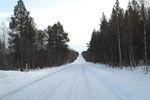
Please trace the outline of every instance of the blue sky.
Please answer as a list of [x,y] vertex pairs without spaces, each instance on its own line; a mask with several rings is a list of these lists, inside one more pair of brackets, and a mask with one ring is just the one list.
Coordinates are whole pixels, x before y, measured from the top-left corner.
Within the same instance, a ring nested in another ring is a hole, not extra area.
[[[28,11],[30,11],[31,16],[34,18],[36,25],[37,23],[37,28],[42,29],[46,28],[48,25],[52,25],[58,21],[59,21],[63,24],[64,28],[65,31],[69,33],[69,37],[71,41],[70,40],[69,45],[73,45],[86,46],[86,43],[90,42],[91,34],[94,28],[99,29],[100,19],[102,15],[102,11],[103,12],[107,15],[107,18],[109,18],[112,11],[112,8],[116,0],[23,0],[26,7]],[[8,26],[8,19],[13,13],[14,6],[16,5],[18,0],[0,0],[0,22],[4,21]],[[129,0],[120,0],[121,7],[126,8]]]
[[17,0],[0,0],[0,12],[6,12],[4,13],[9,12],[10,12],[12,8],[14,5],[14,3],[15,5]]

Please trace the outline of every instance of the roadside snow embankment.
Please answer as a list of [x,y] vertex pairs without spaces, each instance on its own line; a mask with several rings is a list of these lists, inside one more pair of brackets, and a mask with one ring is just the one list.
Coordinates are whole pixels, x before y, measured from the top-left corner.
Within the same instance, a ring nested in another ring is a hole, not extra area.
[[61,66],[63,67],[48,68],[37,70],[32,70],[28,72],[14,71],[4,71],[0,70],[0,98],[7,95],[8,94],[12,92],[17,91],[22,88],[26,87],[26,86],[42,79],[47,76],[60,71],[61,70],[62,70],[67,66]]

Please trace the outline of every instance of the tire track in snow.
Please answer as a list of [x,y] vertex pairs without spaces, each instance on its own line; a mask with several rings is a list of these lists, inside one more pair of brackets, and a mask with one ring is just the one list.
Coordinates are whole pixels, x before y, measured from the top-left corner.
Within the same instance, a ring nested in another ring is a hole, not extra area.
[[85,75],[85,71],[84,73],[85,69],[83,65],[82,68],[82,74],[84,81],[85,84],[87,88],[88,92],[92,99],[93,100],[95,100],[94,95],[92,93],[92,89],[91,89],[87,79]]
[[1,97],[0,96],[0,100],[1,100],[6,97],[16,93],[34,84],[42,80],[43,80],[48,77],[59,72],[64,70],[68,68],[69,67],[64,67],[66,68],[63,68],[59,70],[49,74],[38,79],[32,82],[25,85],[20,88],[10,92],[6,94]]
[[80,74],[78,70],[78,65],[77,67],[76,71],[77,70],[74,80],[74,84],[72,88],[72,90],[73,90],[71,95],[70,100],[77,100],[77,95],[78,91],[77,90],[79,87],[79,82]]
[[87,81],[85,78],[83,68],[84,66],[81,64],[77,64],[76,67],[76,74],[72,90],[71,94],[71,98],[68,100],[94,100],[94,97],[91,92]]
[[[56,76],[52,78],[50,77],[47,78],[43,80],[44,82],[45,83],[41,82],[44,84],[34,84],[34,85],[34,89],[33,88],[33,85],[32,87],[32,91],[33,89],[34,91],[31,93],[31,95],[27,93],[27,94],[23,100],[38,100],[33,97],[36,97],[38,95],[45,95],[43,96],[42,96],[42,100],[51,100],[49,98],[55,93],[56,89],[61,87],[62,82],[66,76],[64,75],[61,76],[61,80],[60,78],[58,79],[59,75],[57,75],[57,77]],[[55,82],[54,84],[54,82],[57,78],[58,81],[59,82]],[[59,74],[57,73],[54,75]],[[37,86],[35,86],[35,85],[39,85]],[[22,99],[17,99],[20,100]],[[30,90],[31,90],[31,89],[28,89]],[[48,93],[47,91],[48,89]],[[39,100],[41,100],[40,98]]]
[[96,76],[94,77],[98,79],[96,80],[98,80],[106,87],[119,99],[117,100],[123,100],[119,94],[118,95],[117,91],[116,91],[108,84],[109,83],[105,81],[107,80],[105,80],[99,75],[92,70],[94,69],[90,67],[92,66],[87,66],[90,68],[89,72],[94,76]]
[[[67,68],[66,72],[61,73],[65,75],[65,76],[63,80],[66,80],[63,82],[64,81],[60,81],[61,85],[60,84],[59,88],[56,88],[53,95],[49,98],[46,100],[74,100],[74,98],[71,98],[77,93],[75,93],[77,88],[74,88],[74,86],[78,84],[75,83],[78,82],[78,73],[77,69],[78,70],[75,65],[76,64],[70,64],[72,65],[68,68]],[[77,100],[76,98],[75,100]]]

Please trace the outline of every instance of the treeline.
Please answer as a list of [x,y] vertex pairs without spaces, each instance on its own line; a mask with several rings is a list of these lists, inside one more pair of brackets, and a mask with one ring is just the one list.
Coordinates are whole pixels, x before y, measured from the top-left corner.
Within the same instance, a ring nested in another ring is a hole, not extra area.
[[91,62],[108,64],[113,67],[118,67],[122,68],[124,66],[129,66],[132,68],[137,66],[142,65],[146,66],[144,70],[148,71],[148,66],[150,62],[150,8],[148,8],[145,4],[144,0],[142,0],[139,2],[135,0],[129,1],[128,5],[127,10],[125,10],[119,6],[119,1],[117,0],[112,10],[111,18],[108,21],[106,17],[103,12],[103,14],[101,20],[100,29],[98,30],[94,30],[92,34],[90,43],[88,45],[88,50],[82,53],[84,57],[86,60]]
[[68,63],[72,62],[77,58],[78,54],[79,53],[75,51],[68,48],[67,42],[69,42],[68,33],[64,32],[63,25],[59,22],[58,22],[52,26],[48,26],[46,29],[42,30],[38,30],[35,23],[33,19],[30,15],[30,13],[26,8],[22,0],[19,0],[17,4],[14,8],[14,14],[11,16],[9,26],[9,32],[8,30],[9,37],[7,45],[8,43],[8,48],[6,48],[7,46],[4,39],[0,39],[0,70],[19,69],[23,70],[24,69],[28,70],[29,69],[42,68],[46,67],[59,66]]

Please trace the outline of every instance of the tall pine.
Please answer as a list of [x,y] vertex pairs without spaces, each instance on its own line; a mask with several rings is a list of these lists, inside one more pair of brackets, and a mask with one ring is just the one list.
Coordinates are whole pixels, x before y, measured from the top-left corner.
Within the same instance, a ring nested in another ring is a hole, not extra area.
[[46,33],[48,37],[47,42],[47,48],[49,56],[48,61],[50,63],[49,66],[60,65],[64,63],[65,61],[66,60],[67,60],[68,51],[68,47],[67,42],[69,42],[68,33],[65,32],[62,25],[61,26],[60,22],[58,22],[52,26],[48,26],[46,30]]
[[17,4],[14,8],[14,13],[11,17],[9,26],[11,31],[10,30],[9,36],[10,34],[9,43],[10,43],[9,47],[11,48],[12,54],[16,63],[15,62],[15,66],[26,68],[30,66],[33,66],[33,59],[34,58],[33,54],[34,50],[33,49],[35,45],[35,34],[36,36],[35,26],[33,20],[33,19],[30,15],[29,11],[27,11],[25,6],[22,0],[19,0]]

